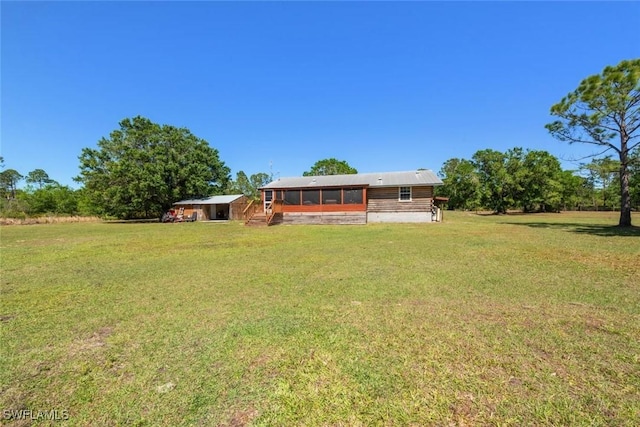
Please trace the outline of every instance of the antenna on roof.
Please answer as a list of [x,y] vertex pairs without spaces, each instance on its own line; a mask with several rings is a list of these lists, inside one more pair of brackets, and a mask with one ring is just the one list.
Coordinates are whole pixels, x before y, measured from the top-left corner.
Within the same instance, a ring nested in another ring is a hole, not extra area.
[[280,172],[273,172],[273,162],[271,159],[269,162],[269,175],[270,181],[273,181],[274,179],[274,175],[278,180],[280,177]]

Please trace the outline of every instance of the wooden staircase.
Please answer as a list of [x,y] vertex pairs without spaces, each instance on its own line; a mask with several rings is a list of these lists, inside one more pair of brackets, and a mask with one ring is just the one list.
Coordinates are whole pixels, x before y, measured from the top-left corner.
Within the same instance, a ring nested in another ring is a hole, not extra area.
[[243,216],[245,220],[245,225],[250,226],[268,226],[282,223],[283,219],[282,206],[282,202],[274,200],[265,207],[267,208],[263,211],[260,205],[252,201],[245,209],[243,212]]
[[245,226],[257,226],[255,227],[264,226],[269,226],[278,224],[282,224],[283,217],[282,213],[275,213],[270,217],[264,213],[260,212],[255,214],[245,222]]
[[267,220],[267,216],[265,213],[261,212],[255,212],[246,222],[245,220],[245,225],[248,226],[268,226]]

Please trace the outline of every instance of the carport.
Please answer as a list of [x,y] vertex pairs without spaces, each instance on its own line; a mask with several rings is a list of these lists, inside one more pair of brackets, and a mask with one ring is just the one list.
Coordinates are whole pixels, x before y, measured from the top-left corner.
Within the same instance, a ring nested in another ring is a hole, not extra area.
[[242,195],[221,195],[200,199],[192,199],[184,200],[174,203],[175,208],[184,208],[184,216],[187,217],[196,212],[200,221],[205,220],[217,220],[221,221],[234,220],[241,220],[243,211],[249,201],[247,197]]

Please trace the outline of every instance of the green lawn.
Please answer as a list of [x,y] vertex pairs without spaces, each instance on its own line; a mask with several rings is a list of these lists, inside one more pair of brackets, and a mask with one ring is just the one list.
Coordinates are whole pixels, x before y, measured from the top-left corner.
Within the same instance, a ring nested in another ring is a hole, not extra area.
[[[444,224],[340,226],[280,226],[248,229],[239,223],[131,224],[85,223],[2,227],[0,410],[67,411],[69,419],[51,425],[200,425],[460,425],[637,425],[640,418],[640,228],[622,232],[608,225],[617,223],[616,213],[577,213],[493,216],[445,212]],[[12,421],[2,412],[6,425],[30,425],[30,420]]]

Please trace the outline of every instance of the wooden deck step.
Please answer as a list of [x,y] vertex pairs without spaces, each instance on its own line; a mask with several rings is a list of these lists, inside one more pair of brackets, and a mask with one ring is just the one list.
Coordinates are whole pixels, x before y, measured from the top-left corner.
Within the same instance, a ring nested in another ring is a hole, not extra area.
[[245,225],[250,226],[267,226],[267,219],[266,214],[262,213],[258,213],[254,215],[253,215],[249,221],[245,223]]

